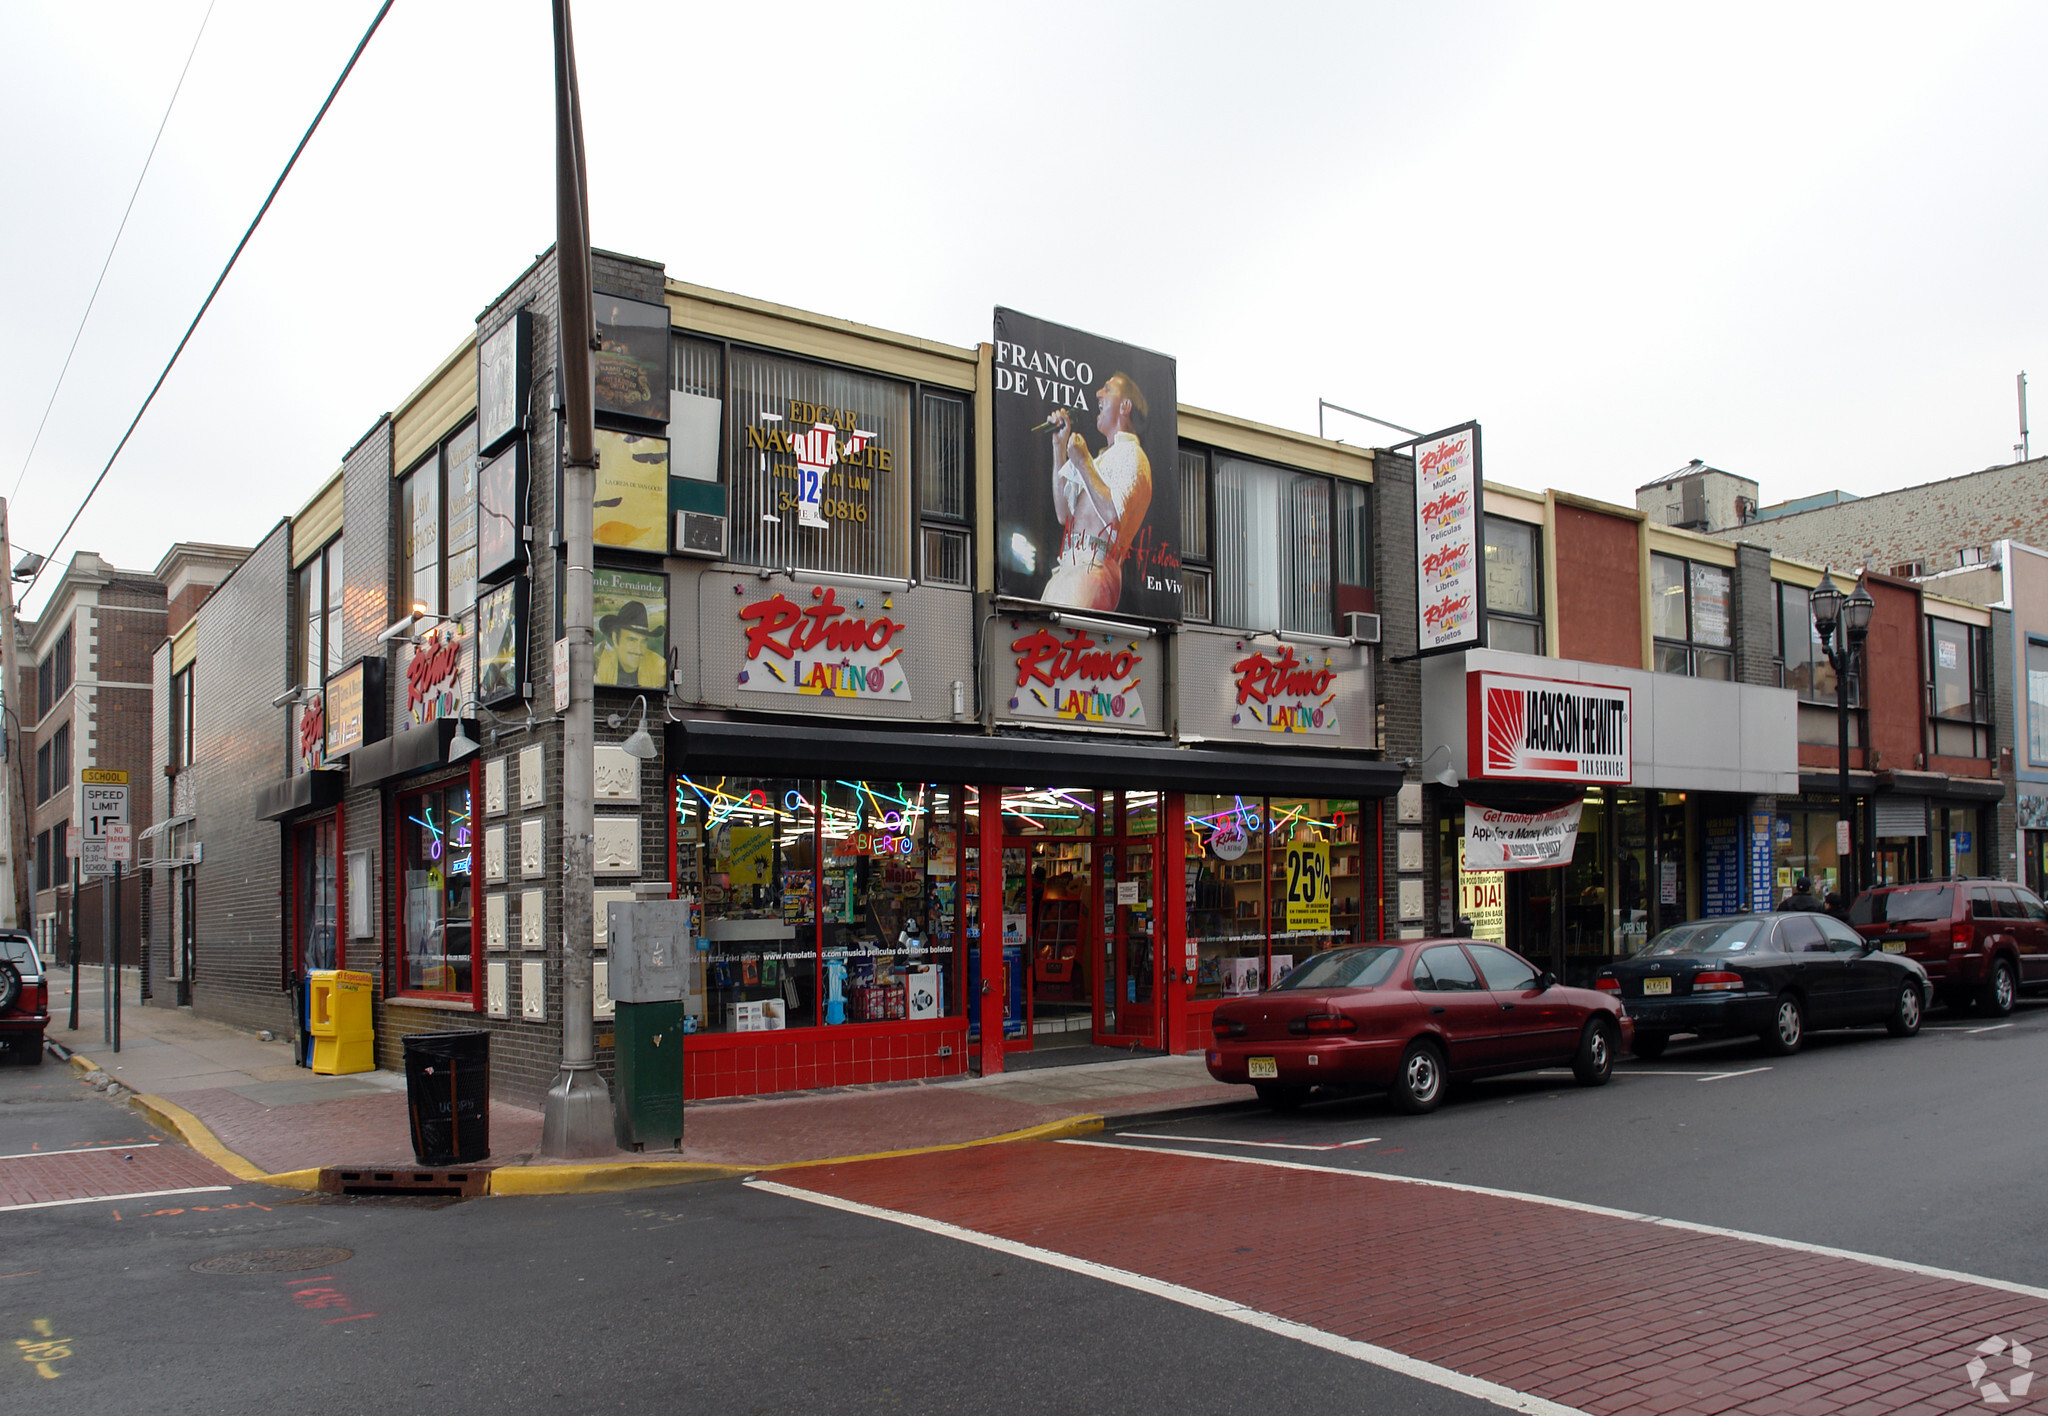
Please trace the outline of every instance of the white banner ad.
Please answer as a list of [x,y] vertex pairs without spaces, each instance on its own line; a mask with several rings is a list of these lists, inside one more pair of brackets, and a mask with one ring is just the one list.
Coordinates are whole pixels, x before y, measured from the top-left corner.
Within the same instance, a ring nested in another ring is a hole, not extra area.
[[1521,813],[1496,810],[1469,803],[1465,807],[1464,859],[1466,868],[1475,871],[1500,871],[1545,868],[1570,863],[1574,854],[1582,804],[1577,801],[1545,812]]

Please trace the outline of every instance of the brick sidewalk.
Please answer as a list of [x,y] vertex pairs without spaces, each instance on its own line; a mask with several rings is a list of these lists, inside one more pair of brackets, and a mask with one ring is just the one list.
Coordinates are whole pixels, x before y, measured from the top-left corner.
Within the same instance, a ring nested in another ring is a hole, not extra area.
[[172,1140],[152,1146],[135,1145],[68,1152],[62,1150],[0,1160],[0,1207],[114,1195],[126,1195],[235,1183],[233,1178]]
[[[1246,1104],[1250,1092],[1210,1081],[1200,1058],[1152,1056],[938,1082],[693,1103],[687,1109],[682,1152],[616,1153],[597,1162],[765,1167],[840,1157],[972,1142],[1086,1115],[1115,1118],[1168,1109]],[[97,970],[88,969],[81,990],[81,1030],[72,1034],[59,1023],[50,1036],[101,1066],[132,1090],[161,1097],[192,1113],[228,1148],[271,1174],[326,1167],[391,1167],[413,1165],[402,1077],[382,1072],[324,1078],[292,1064],[289,1046],[194,1017],[187,1011],[141,1006],[129,980],[122,1054],[112,1054],[102,1045]],[[538,1161],[541,1113],[494,1099],[491,1112],[491,1165],[524,1165]],[[62,1018],[69,978],[53,973],[52,1014]]]
[[2048,1301],[1983,1285],[1527,1201],[1349,1175],[1283,1169],[1113,1147],[1035,1143],[797,1171],[776,1177],[785,1184],[937,1220],[1193,1288],[1329,1332],[1370,1343],[1593,1413],[1736,1412],[1749,1416],[1854,1416],[1972,1409],[1980,1403],[1963,1370],[1977,1344],[1996,1333],[2037,1348],[2048,1335]]

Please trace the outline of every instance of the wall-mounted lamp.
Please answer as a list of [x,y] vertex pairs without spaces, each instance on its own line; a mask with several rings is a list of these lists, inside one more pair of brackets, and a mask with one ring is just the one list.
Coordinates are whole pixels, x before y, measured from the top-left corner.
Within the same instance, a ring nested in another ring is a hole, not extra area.
[[1427,764],[1441,752],[1446,758],[1445,766],[1434,774],[1425,774],[1424,780],[1447,789],[1453,789],[1459,786],[1461,780],[1451,759],[1451,750],[1448,744],[1439,743],[1419,759],[1412,757],[1404,758],[1401,765],[1406,769],[1426,768]]
[[[645,725],[647,712],[646,697],[642,695],[635,695],[639,711],[636,729],[621,745],[623,750],[631,756],[642,761],[653,760],[659,753]],[[624,714],[614,712],[606,718],[608,727],[616,729],[624,726],[626,719]]]

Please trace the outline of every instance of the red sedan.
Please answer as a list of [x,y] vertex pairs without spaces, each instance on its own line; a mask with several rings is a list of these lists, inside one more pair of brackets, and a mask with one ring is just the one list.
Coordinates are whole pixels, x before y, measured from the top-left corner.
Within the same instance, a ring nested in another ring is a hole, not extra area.
[[1631,1045],[1633,1026],[1619,1000],[1597,991],[1561,986],[1552,975],[1504,948],[1470,940],[1379,941],[1310,957],[1266,992],[1220,1004],[1213,1017],[1214,1044],[1207,1053],[1208,1072],[1224,1083],[1252,1084],[1261,1100],[1283,1111],[1297,1106],[1319,1087],[1326,1092],[1386,1091],[1399,1109],[1420,1115],[1437,1107],[1448,1081],[1569,1064],[1581,1085],[1598,1086],[1609,1080],[1618,1051]]

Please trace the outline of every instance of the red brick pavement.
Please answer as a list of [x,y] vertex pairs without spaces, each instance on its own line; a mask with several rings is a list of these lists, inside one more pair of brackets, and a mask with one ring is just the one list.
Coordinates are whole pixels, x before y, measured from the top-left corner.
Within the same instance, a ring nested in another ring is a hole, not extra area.
[[2048,1301],[1991,1287],[1505,1197],[1478,1195],[1362,1176],[1282,1169],[1112,1147],[1035,1143],[804,1170],[775,1177],[791,1185],[932,1219],[1161,1279],[1594,1413],[1741,1412],[1745,1416],[1848,1416],[1963,1410],[1980,1404],[1962,1370],[1976,1343],[1993,1334],[2048,1346]]
[[[173,1093],[166,1099],[194,1114],[229,1149],[272,1174],[328,1166],[409,1166],[414,1163],[404,1093],[396,1092],[267,1106],[225,1088]],[[491,1109],[491,1139],[494,1158],[533,1151],[540,1141],[540,1114],[494,1102]]]
[[115,1150],[53,1151],[30,1157],[0,1160],[0,1206],[4,1206],[235,1183],[232,1177],[175,1142],[148,1147],[123,1147]]

